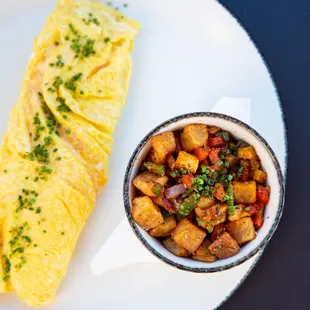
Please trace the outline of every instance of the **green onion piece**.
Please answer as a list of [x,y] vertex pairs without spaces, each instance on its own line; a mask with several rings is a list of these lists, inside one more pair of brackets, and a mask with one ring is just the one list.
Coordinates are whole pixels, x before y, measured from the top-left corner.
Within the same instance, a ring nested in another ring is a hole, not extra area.
[[209,234],[211,234],[213,232],[214,228],[215,227],[211,227],[207,229]]
[[145,168],[151,172],[161,176],[164,176],[165,174],[165,166],[163,165],[156,164],[152,162],[145,162],[144,164]]
[[223,140],[226,142],[228,142],[230,139],[230,134],[226,131],[221,131],[217,133],[216,132],[216,136],[222,136]]
[[181,167],[180,170],[180,171],[182,175],[183,176],[190,173],[190,171],[186,169]]
[[185,217],[185,216],[178,212],[176,214],[176,220],[178,221]]
[[227,188],[226,193],[226,194],[224,198],[228,205],[228,212],[230,216],[234,215],[235,208],[234,203],[234,201],[233,188],[231,183],[230,182]]
[[188,188],[182,196],[182,198],[186,198],[187,197],[195,190],[195,186],[190,186],[192,187]]
[[174,170],[169,174],[173,177],[178,177],[179,175],[179,171],[178,170]]
[[187,216],[198,204],[198,200],[196,198],[195,193],[188,198],[180,205],[178,209],[178,213],[183,216]]
[[240,148],[248,147],[250,145],[248,143],[243,140],[239,140],[237,144],[237,147]]
[[161,185],[157,183],[158,184],[155,184],[152,190],[155,195],[158,196],[161,194],[162,187]]
[[237,149],[237,145],[231,142],[229,144],[229,150],[232,151],[236,151]]
[[228,212],[230,216],[233,216],[235,211],[235,206],[228,206]]

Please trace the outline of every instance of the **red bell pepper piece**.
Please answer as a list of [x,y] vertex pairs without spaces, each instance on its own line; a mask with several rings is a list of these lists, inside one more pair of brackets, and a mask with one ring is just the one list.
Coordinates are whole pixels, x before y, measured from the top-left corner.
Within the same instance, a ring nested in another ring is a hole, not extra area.
[[262,211],[264,207],[265,206],[261,203],[257,203],[259,202],[246,206],[245,210],[247,211],[245,212],[248,212],[250,216],[254,215]]
[[252,220],[255,228],[256,230],[262,227],[264,223],[264,217],[263,219],[264,211],[264,205],[261,203],[256,202],[255,204],[251,205],[251,206],[255,207],[257,212],[252,216]]
[[214,227],[213,231],[211,235],[211,239],[214,241],[226,230],[225,225],[226,224],[222,223],[220,224],[219,224],[215,226]]
[[225,143],[223,139],[222,135],[218,135],[220,136],[216,136],[212,138],[211,137],[208,141],[208,145],[211,147],[214,147],[223,145]]
[[218,170],[220,169],[220,165],[219,167],[218,163],[220,160],[219,153],[221,149],[219,148],[211,148],[210,152],[209,153],[209,158],[211,162],[212,165],[211,166],[212,169],[217,171]]
[[262,227],[264,223],[263,212],[260,212],[252,216],[252,220],[255,228],[256,230]]
[[225,193],[225,191],[223,185],[220,183],[216,183],[214,187],[215,191],[214,190],[213,196],[222,202],[224,201]]
[[257,191],[256,195],[257,201],[262,203],[266,205],[267,204],[268,204],[270,196],[270,192],[271,190],[269,186],[263,187],[265,186],[259,185],[257,185]]
[[197,160],[202,161],[204,160],[208,157],[210,149],[208,148],[210,147],[199,147],[194,150],[194,155],[199,159]]
[[210,152],[209,153],[209,158],[211,162],[212,164],[212,162],[216,162],[220,161],[219,153],[221,149],[219,148],[211,148]]
[[187,187],[185,188],[190,188],[193,184],[192,178],[193,180],[194,176],[191,174],[187,174],[185,175],[181,178],[181,182]]
[[244,168],[242,171],[242,172],[239,178],[241,180],[239,181],[245,182],[249,180],[249,173],[250,173],[248,168]]
[[255,214],[257,215],[253,215],[252,220],[254,224],[254,226],[256,230],[262,227],[264,223],[264,219],[262,214]]
[[208,158],[202,161],[201,162],[201,166],[205,165],[206,166],[210,166],[210,162],[209,162]]

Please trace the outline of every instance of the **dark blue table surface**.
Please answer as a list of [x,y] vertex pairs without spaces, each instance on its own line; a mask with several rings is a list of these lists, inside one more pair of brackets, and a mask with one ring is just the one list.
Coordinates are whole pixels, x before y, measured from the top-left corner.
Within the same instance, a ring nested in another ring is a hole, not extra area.
[[258,265],[250,276],[237,291],[220,309],[252,310],[287,309],[305,310],[310,309],[310,170],[310,71],[310,0],[221,0],[219,1],[235,15],[257,44],[269,67],[275,80],[285,112],[288,131],[289,155],[288,175],[286,193],[286,202],[283,217],[277,231],[271,241]]

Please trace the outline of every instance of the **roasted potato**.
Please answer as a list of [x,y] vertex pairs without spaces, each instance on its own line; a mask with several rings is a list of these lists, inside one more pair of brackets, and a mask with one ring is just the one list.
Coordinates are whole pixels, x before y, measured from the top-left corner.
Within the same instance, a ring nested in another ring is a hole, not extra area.
[[256,235],[253,223],[251,217],[246,217],[236,221],[230,222],[226,225],[226,228],[232,237],[240,244],[253,240],[256,236]]
[[132,214],[133,218],[138,225],[142,228],[146,230],[148,230],[157,226],[165,222],[164,221],[162,214],[159,209],[152,201],[149,197],[145,196],[141,197],[136,197],[133,201]]
[[228,220],[231,221],[235,221],[245,217],[251,216],[250,210],[246,211],[251,208],[243,204],[240,204],[235,206],[233,214],[229,214],[228,216]]
[[254,172],[253,178],[256,182],[261,183],[265,183],[267,178],[267,173],[261,170],[257,169]]
[[169,177],[165,176],[159,176],[150,172],[142,172],[144,173],[137,175],[133,181],[134,186],[146,195],[150,197],[154,197],[157,196],[155,190],[154,192],[154,187],[158,184],[163,187],[167,182]]
[[166,132],[155,136],[151,138],[151,142],[152,148],[150,152],[150,159],[155,163],[160,164],[164,164],[166,160],[167,155],[174,152],[176,145],[175,137],[173,132]]
[[243,203],[250,204],[255,202],[256,200],[256,182],[254,181],[242,182],[234,181],[233,184],[233,192],[236,205],[237,204]]
[[233,256],[239,252],[240,251],[240,247],[237,242],[237,241],[233,239],[229,233],[225,232],[223,232],[218,239],[213,242],[208,248],[210,250],[211,254],[215,255],[220,259],[228,258],[229,257]]
[[209,231],[211,231],[214,226],[219,224],[225,222],[227,214],[227,209],[228,207],[226,203],[222,203],[220,204],[216,204],[208,208],[201,208],[199,207],[195,208],[196,217],[198,225],[208,230]]
[[227,219],[230,221],[235,221],[240,219],[243,211],[243,206],[245,205],[241,204],[238,204],[240,205],[236,205],[234,208],[233,214],[228,214]]
[[170,237],[168,237],[162,241],[163,245],[166,249],[172,253],[177,256],[183,257],[187,257],[189,256],[189,252],[184,248],[179,245]]
[[192,152],[195,148],[205,145],[208,139],[208,133],[206,125],[200,124],[193,124],[186,126],[180,136],[180,141],[182,146],[184,150],[188,152]]
[[173,230],[176,226],[176,220],[173,215],[172,215],[163,220],[165,222],[149,230],[149,234],[154,237],[166,237],[170,235]]
[[194,260],[206,262],[213,262],[217,260],[217,257],[211,253],[209,249],[207,248],[211,245],[211,241],[207,239],[204,239],[204,240],[197,250],[193,253],[192,257]]
[[248,147],[240,148],[238,150],[238,157],[244,159],[254,159],[258,156],[257,155],[253,146],[246,146]]
[[202,242],[206,235],[206,233],[198,227],[190,222],[187,218],[183,218],[178,222],[177,226],[173,231],[171,235],[172,239],[179,245],[183,247],[188,251],[191,253],[195,252]]
[[211,206],[215,203],[215,199],[213,197],[201,196],[199,200],[198,207],[202,209],[205,208],[207,208]]
[[194,174],[197,170],[199,165],[199,160],[194,156],[190,154],[183,151],[180,151],[176,160],[175,167],[178,169],[183,168],[189,170],[190,170],[190,172]]

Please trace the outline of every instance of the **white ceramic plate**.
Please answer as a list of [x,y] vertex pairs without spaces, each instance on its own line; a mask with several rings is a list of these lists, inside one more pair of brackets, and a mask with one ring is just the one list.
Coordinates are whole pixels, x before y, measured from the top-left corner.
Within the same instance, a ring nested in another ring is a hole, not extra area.
[[[195,308],[214,309],[225,300],[246,276],[258,258],[257,256],[230,271],[210,275],[182,272],[163,264],[153,265],[140,265],[109,272],[100,277],[93,276],[90,271],[89,264],[92,258],[124,215],[122,199],[122,185],[125,169],[132,151],[145,134],[164,120],[179,114],[196,111],[208,111],[218,99],[224,96],[251,97],[252,103],[252,126],[264,137],[274,150],[284,171],[286,159],[285,127],[277,94],[269,73],[261,57],[245,32],[233,17],[214,0],[128,0],[128,8],[121,9],[127,14],[142,22],[143,27],[136,43],[133,56],[134,64],[130,93],[115,134],[115,144],[110,165],[110,181],[104,189],[80,239],[66,278],[62,284],[54,304],[44,309],[52,310],[113,309],[181,309]],[[0,2],[1,71],[0,78],[0,134],[4,133],[12,105],[17,101],[27,63],[30,55],[34,36],[38,34],[56,2],[55,0],[11,0]],[[12,294],[0,295],[0,309],[11,310],[19,310],[28,309]]]

